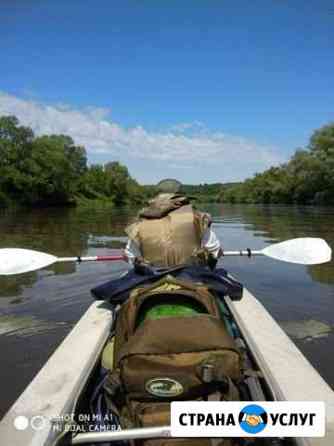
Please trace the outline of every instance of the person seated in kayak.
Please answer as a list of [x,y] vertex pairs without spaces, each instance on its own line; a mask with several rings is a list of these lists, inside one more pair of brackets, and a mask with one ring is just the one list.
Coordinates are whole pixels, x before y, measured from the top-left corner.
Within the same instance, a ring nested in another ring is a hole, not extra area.
[[128,261],[133,264],[148,263],[155,267],[172,267],[183,264],[206,264],[213,270],[221,253],[221,245],[211,226],[212,221],[210,215],[199,211],[193,208],[188,197],[178,193],[161,193],[149,202],[149,206],[140,211],[136,222],[127,227],[128,242],[125,251]]

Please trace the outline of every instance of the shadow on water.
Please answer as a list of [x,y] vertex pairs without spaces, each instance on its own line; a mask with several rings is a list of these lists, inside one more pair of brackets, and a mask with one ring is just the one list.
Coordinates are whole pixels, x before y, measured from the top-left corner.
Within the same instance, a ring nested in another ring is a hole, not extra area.
[[[2,365],[0,369],[1,395],[0,418],[22,391],[91,303],[90,289],[124,271],[127,267],[123,262],[107,263],[57,264],[43,270],[16,276],[0,278],[0,346],[2,354]],[[334,370],[331,358],[328,352],[332,349],[334,337],[334,262],[323,265],[308,267],[286,263],[264,258],[235,258],[223,259],[224,266],[244,283],[266,307],[327,381],[334,387]],[[59,256],[102,255],[124,246],[124,228],[134,217],[136,209],[86,209],[48,209],[0,213],[0,247],[18,247],[38,250]],[[334,208],[266,206],[210,205],[202,209],[211,212],[214,222],[214,228],[225,249],[262,248],[268,244],[292,238],[309,236],[325,238],[334,248]]]

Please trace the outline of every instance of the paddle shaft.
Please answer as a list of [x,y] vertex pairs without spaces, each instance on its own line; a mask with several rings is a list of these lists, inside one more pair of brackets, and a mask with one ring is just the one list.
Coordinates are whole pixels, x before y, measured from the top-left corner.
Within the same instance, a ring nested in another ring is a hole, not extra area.
[[229,256],[246,256],[250,257],[254,255],[266,255],[260,250],[256,250],[246,249],[248,250],[230,251],[226,251],[222,250],[222,257]]
[[79,256],[75,257],[69,257],[57,258],[56,262],[75,262],[82,263],[80,262],[99,261],[124,261],[128,260],[124,253],[119,255],[101,256],[91,256],[83,257]]
[[[324,263],[330,261],[332,256],[332,250],[324,239],[317,238],[298,238],[270,245],[260,250],[252,250],[248,248],[246,250],[230,251],[225,251],[221,250],[221,257],[234,256],[242,256],[246,257],[259,256],[265,256],[274,259],[294,263],[306,265],[311,265]],[[88,261],[92,262],[113,261],[130,261],[124,250],[114,255],[78,257],[57,257],[53,255],[37,251],[18,248],[2,248],[0,251],[0,275],[13,275],[33,271],[61,262],[84,262]]]
[[[80,262],[99,261],[127,261],[127,257],[124,253],[119,255],[101,256],[91,256],[83,257],[79,256],[75,257],[65,257],[61,258],[61,257],[57,258],[56,262],[75,262],[82,263]],[[246,256],[250,257],[254,255],[264,255],[263,251],[256,251],[248,249],[247,250],[231,251],[222,251],[222,257],[227,256]]]

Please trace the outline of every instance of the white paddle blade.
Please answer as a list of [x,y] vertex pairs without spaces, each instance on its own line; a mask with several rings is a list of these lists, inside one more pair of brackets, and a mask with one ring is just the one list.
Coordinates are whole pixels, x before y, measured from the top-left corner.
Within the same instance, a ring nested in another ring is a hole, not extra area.
[[4,248],[0,250],[0,275],[10,275],[19,274],[40,269],[50,265],[57,261],[57,257],[51,255],[36,251],[24,249],[10,248]]
[[320,238],[297,238],[268,246],[262,250],[263,254],[278,260],[307,265],[311,265],[324,263],[330,261],[332,256],[332,251],[326,241]]

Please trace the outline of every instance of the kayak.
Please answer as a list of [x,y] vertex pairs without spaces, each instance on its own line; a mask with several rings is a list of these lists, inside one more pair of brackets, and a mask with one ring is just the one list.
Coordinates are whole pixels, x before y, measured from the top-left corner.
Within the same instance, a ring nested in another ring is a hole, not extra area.
[[[77,419],[80,410],[89,398],[89,393],[97,374],[97,370],[101,362],[102,352],[110,337],[110,332],[113,322],[110,307],[102,300],[93,303],[22,394],[13,405],[0,423],[0,440],[2,445],[19,446],[61,446],[73,444],[96,444],[109,441],[170,436],[169,426],[146,428],[126,429],[110,433],[101,432],[77,433],[67,432],[65,437],[60,429],[55,429],[54,420],[66,420],[73,413]],[[225,305],[230,317],[230,329],[239,348],[243,353],[247,368],[254,371],[245,380],[248,394],[253,401],[324,401],[326,405],[326,438],[301,438],[289,439],[288,443],[283,439],[259,439],[261,445],[333,446],[334,442],[334,392],[327,384],[257,299],[245,288],[241,301],[233,301],[229,296],[225,296]],[[256,439],[252,444],[258,444]]]

